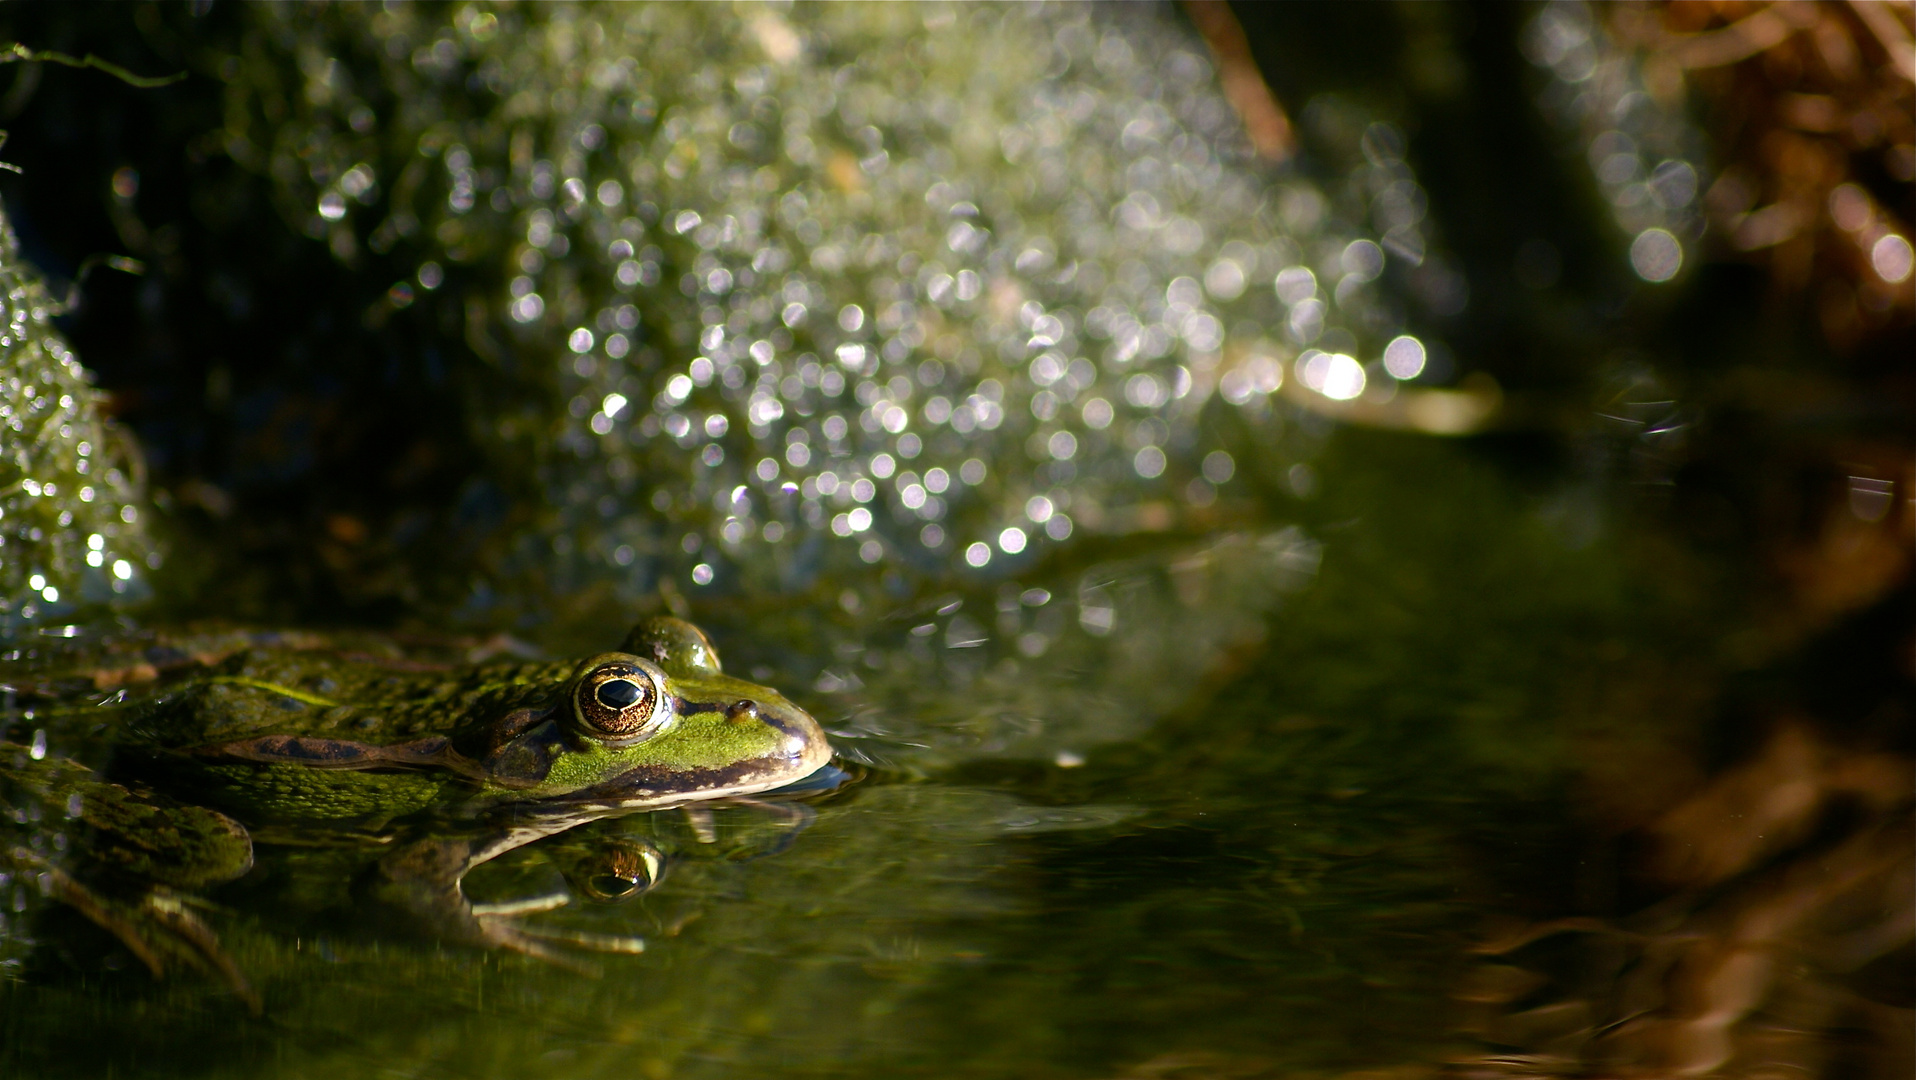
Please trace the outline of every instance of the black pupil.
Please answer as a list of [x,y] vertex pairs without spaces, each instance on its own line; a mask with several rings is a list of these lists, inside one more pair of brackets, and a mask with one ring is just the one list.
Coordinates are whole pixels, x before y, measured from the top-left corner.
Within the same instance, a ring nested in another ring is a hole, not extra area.
[[622,710],[638,702],[642,695],[641,689],[632,681],[620,679],[600,683],[596,691],[596,698],[599,703],[611,709]]
[[638,882],[610,875],[601,875],[592,879],[593,886],[602,894],[611,897],[623,896],[638,887]]

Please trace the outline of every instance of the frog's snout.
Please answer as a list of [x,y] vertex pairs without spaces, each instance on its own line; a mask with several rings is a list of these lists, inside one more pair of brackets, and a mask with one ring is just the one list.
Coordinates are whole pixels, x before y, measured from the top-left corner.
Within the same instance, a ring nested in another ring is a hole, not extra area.
[[791,778],[799,779],[830,762],[834,752],[822,728],[812,716],[804,710],[783,701],[775,706],[770,703],[746,701],[732,707],[750,706],[753,714],[783,735],[778,749]]

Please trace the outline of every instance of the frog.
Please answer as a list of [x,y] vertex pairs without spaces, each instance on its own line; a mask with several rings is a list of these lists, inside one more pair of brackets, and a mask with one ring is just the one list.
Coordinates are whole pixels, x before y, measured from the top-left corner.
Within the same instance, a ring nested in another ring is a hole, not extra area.
[[[175,843],[186,864],[168,867],[175,879],[203,886],[240,876],[252,865],[250,843],[356,846],[378,855],[354,891],[441,940],[570,962],[522,920],[538,904],[472,904],[460,887],[468,871],[507,852],[601,818],[681,808],[696,817],[707,804],[744,802],[829,771],[833,748],[816,720],[776,690],[728,675],[709,636],[682,618],[659,616],[640,621],[615,650],[572,661],[498,660],[476,663],[421,661],[398,649],[331,650],[318,641],[295,647],[246,647],[177,674],[114,725],[111,757],[81,803],[103,802],[107,792],[140,812],[115,819],[132,843],[104,841],[99,849],[140,851],[139,821],[189,821],[213,842]],[[649,890],[663,874],[664,854],[627,841],[572,860],[605,872],[579,872],[584,899],[621,899]],[[105,926],[89,909],[109,910],[74,881],[62,897]],[[612,953],[639,951],[631,940],[568,941]],[[126,940],[124,924],[107,926]]]
[[242,651],[172,691],[130,722],[121,744],[131,768],[193,790],[218,809],[259,820],[369,824],[434,810],[469,818],[490,808],[516,807],[522,816],[539,811],[646,810],[765,791],[795,782],[827,764],[833,751],[815,719],[775,690],[725,675],[717,650],[701,629],[681,619],[663,615],[640,622],[616,650],[579,661],[495,663],[466,667],[308,650]]

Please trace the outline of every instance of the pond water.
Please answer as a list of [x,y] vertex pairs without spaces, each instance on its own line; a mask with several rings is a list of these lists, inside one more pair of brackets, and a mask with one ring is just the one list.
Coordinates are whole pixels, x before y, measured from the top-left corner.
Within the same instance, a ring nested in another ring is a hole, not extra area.
[[[1226,527],[1139,538],[1084,565],[1061,564],[1002,589],[947,595],[862,620],[842,610],[713,609],[704,619],[735,666],[788,688],[826,723],[856,779],[808,804],[816,818],[774,843],[730,839],[765,830],[760,808],[719,809],[715,845],[680,839],[663,883],[638,899],[526,915],[544,931],[644,939],[643,955],[573,953],[568,964],[438,945],[398,931],[343,886],[341,856],[304,835],[262,834],[250,875],[206,890],[199,912],[263,1006],[257,1017],[219,977],[185,970],[156,982],[96,927],[38,898],[16,869],[8,923],[16,975],[3,992],[8,1075],[732,1076],[737,1075],[1283,1075],[1431,1065],[1484,1052],[1467,1032],[1476,948],[1516,923],[1575,914],[1629,914],[1618,856],[1596,840],[1620,817],[1678,794],[1729,684],[1748,677],[1749,614],[1734,572],[1667,543],[1622,494],[1581,487],[1446,444],[1353,431],[1338,434],[1322,461],[1323,497],[1246,503]],[[684,831],[671,811],[599,821],[513,852],[468,877],[467,894],[493,903],[551,891],[551,846]],[[87,744],[92,685],[52,721],[9,714],[16,747],[42,723],[55,753]],[[98,629],[29,640],[12,677],[86,663]],[[87,836],[50,805],[9,842]],[[1814,699],[1818,677],[1769,673],[1771,696]],[[1029,635],[1052,627],[1041,656]],[[1569,980],[1546,991],[1573,1001]]]
[[[8,35],[188,79],[156,89],[38,63],[1,100],[23,148],[0,244],[0,952],[0,1076],[1397,1078],[1906,1076],[1915,972],[1908,392],[1907,124],[1869,137],[1810,247],[1745,245],[1762,157],[1722,115],[1686,105],[1652,39],[1563,3],[1536,7],[1245,7],[1220,31],[1216,10],[1061,6],[155,7],[130,20],[44,8],[2,13]],[[836,757],[810,784],[658,809],[528,795],[482,806],[464,785],[573,685],[571,662],[619,648],[635,621],[671,614],[703,627],[732,675],[777,690],[819,721]],[[322,814],[302,755],[386,755],[344,776],[360,802]],[[1748,81],[1693,85],[1718,110],[1757,95],[1850,102],[1843,85]],[[148,275],[49,287],[100,249],[138,254]],[[1832,7],[1814,38],[1876,54],[1862,17]],[[495,742],[429,743],[450,718],[519,723]],[[251,737],[324,731],[331,743],[227,742],[234,701]]]

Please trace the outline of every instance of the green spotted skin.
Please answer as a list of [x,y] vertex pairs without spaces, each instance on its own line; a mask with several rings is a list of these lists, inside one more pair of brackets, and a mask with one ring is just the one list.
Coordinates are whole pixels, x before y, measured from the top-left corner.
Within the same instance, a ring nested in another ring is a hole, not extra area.
[[433,808],[458,792],[456,777],[446,773],[321,770],[294,764],[277,765],[246,762],[230,764],[194,764],[192,768],[168,770],[192,787],[194,795],[211,806],[253,822],[341,821],[371,827]]
[[522,707],[556,704],[579,665],[574,661],[529,663],[511,662],[445,670],[407,670],[400,662],[377,658],[344,657],[321,650],[253,650],[234,655],[203,676],[172,694],[132,726],[136,737],[161,746],[184,747],[279,734],[391,743],[450,733],[464,723],[480,723]]
[[[766,790],[800,779],[829,761],[830,747],[815,720],[774,690],[725,675],[710,642],[692,625],[663,617],[640,624],[618,650],[580,661],[491,663],[466,667],[430,667],[388,658],[346,656],[321,650],[253,649],[233,656],[169,693],[129,725],[137,761],[241,819],[379,822],[434,809],[473,811],[509,804],[601,804],[620,809],[639,809]],[[594,680],[613,668],[632,672],[658,705],[644,729],[633,735],[598,729],[579,701],[593,693]]]

